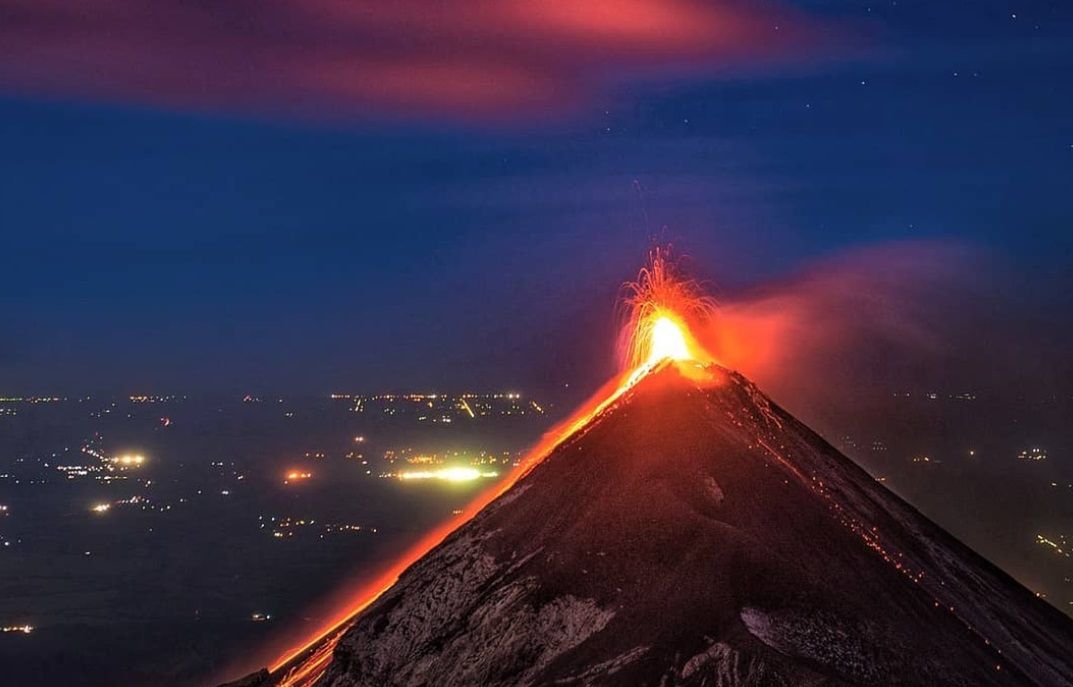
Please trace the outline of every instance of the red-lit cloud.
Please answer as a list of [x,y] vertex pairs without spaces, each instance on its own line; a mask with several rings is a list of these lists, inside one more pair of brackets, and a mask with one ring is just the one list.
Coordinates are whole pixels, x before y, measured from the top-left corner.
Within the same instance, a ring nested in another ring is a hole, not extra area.
[[961,290],[969,259],[969,250],[949,244],[920,242],[872,247],[826,261],[793,278],[760,287],[754,292],[724,304],[712,329],[713,346],[728,364],[759,378],[787,372],[787,368],[813,367],[804,356],[828,353],[839,355],[866,342],[893,341],[919,352],[939,343],[936,331],[928,323],[926,303],[947,303],[947,298],[933,296],[929,302],[927,293],[951,293],[952,284]]
[[107,0],[0,0],[0,86],[8,91],[209,110],[288,112],[327,117],[351,116],[381,109],[482,117],[552,111],[587,101],[622,76],[672,68],[715,68],[784,54],[806,31],[802,20],[760,9],[757,5],[719,0],[456,0],[237,0],[230,2]]
[[965,246],[940,242],[910,242],[878,245],[827,260],[794,277],[768,284],[722,302],[710,327],[700,335],[706,348],[725,365],[743,372],[790,407],[814,420],[812,412],[827,402],[844,401],[862,390],[893,390],[918,383],[941,384],[986,383],[979,371],[995,367],[974,354],[991,355],[1013,374],[1015,352],[1009,336],[991,336],[987,352],[978,352],[974,331],[1001,332],[980,305],[995,302],[996,294],[985,292],[995,272],[984,254]]

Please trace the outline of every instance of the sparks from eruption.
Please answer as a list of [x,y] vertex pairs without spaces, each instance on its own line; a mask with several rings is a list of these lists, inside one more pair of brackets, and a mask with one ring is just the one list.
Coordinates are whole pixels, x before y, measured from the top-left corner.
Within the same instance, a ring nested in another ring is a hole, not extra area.
[[704,294],[699,284],[682,276],[668,249],[656,248],[651,252],[648,266],[641,270],[636,281],[625,284],[622,302],[623,325],[620,340],[622,370],[582,405],[566,420],[552,428],[501,483],[483,493],[453,518],[423,537],[378,577],[356,590],[347,603],[304,642],[280,656],[268,669],[273,673],[282,672],[278,687],[311,687],[326,670],[335,647],[355,617],[391,588],[403,572],[489,504],[508,490],[566,439],[582,429],[645,376],[667,362],[675,364],[679,371],[693,379],[704,379],[706,366],[714,361],[691,333],[690,324],[699,325],[714,314],[715,302]]
[[620,338],[620,353],[626,370],[631,370],[626,385],[631,386],[663,361],[669,360],[680,363],[691,361],[698,364],[690,366],[678,365],[685,374],[714,361],[691,333],[691,326],[709,320],[715,311],[715,302],[703,292],[699,283],[683,277],[668,248],[656,248],[652,252],[648,266],[641,270],[637,279],[625,285],[621,303],[624,314]]

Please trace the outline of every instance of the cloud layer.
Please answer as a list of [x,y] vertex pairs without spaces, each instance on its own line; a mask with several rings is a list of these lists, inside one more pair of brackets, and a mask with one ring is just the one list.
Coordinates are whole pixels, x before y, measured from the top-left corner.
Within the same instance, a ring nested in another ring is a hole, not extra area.
[[804,34],[803,22],[750,5],[722,0],[589,0],[568,3],[557,0],[236,0],[232,2],[105,0],[83,3],[66,0],[0,0],[0,86],[9,91],[207,110],[284,112],[326,117],[358,115],[383,110],[468,116],[526,115],[558,110],[586,102],[618,78],[669,69],[711,69],[781,55]]

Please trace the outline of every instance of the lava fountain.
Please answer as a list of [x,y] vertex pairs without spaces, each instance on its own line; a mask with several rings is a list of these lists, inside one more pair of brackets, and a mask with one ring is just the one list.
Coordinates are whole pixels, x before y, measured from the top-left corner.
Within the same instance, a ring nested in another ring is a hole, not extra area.
[[708,364],[714,361],[690,331],[692,326],[700,327],[713,315],[715,305],[696,282],[683,276],[666,248],[655,248],[650,255],[648,265],[640,271],[637,280],[625,284],[620,313],[623,321],[620,337],[621,371],[562,422],[549,430],[501,483],[481,494],[458,515],[425,535],[379,575],[356,589],[351,599],[307,638],[276,659],[269,669],[277,678],[278,687],[310,687],[323,674],[331,660],[333,649],[357,615],[393,586],[403,572],[486,506],[508,490],[564,440],[587,425],[606,408],[647,374],[666,363],[675,364],[682,373],[693,378],[703,378]]

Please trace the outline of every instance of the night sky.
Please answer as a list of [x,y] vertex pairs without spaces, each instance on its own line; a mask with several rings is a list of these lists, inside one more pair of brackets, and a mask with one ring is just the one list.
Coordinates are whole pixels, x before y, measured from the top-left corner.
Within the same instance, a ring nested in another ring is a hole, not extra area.
[[[142,393],[561,387],[568,382],[591,388],[613,369],[614,305],[620,283],[634,275],[653,239],[671,240],[726,303],[788,289],[859,254],[892,255],[918,269],[884,275],[884,258],[868,263],[897,296],[870,307],[900,307],[917,297],[935,322],[974,312],[948,341],[1013,341],[1032,362],[1069,356],[1059,342],[1069,327],[1073,206],[1073,9],[1068,2],[815,1],[770,5],[629,0],[615,22],[604,21],[607,3],[541,24],[548,6],[529,0],[508,3],[510,17],[472,0],[422,15],[419,3],[349,3],[355,13],[344,21],[341,0],[307,3],[303,12],[325,16],[294,19],[299,3],[277,0],[227,11],[155,2],[152,17],[132,0],[112,0],[75,11],[59,0],[0,0],[0,218],[4,287],[0,292],[0,394]],[[965,355],[963,375],[988,373],[987,356]],[[869,308],[843,304],[845,318],[867,319]]]

